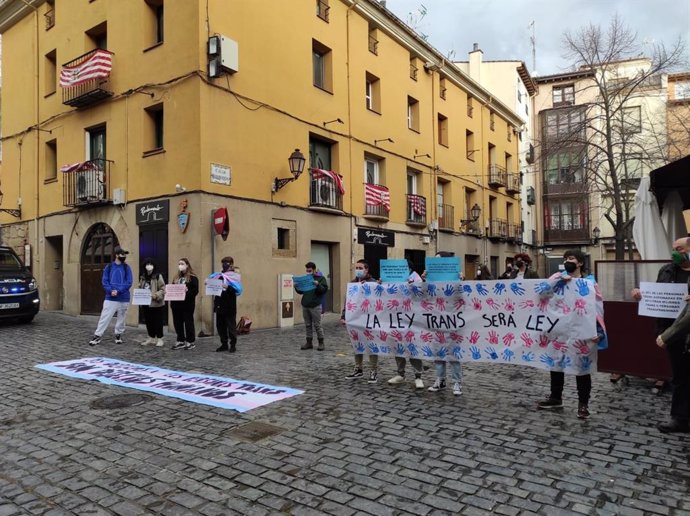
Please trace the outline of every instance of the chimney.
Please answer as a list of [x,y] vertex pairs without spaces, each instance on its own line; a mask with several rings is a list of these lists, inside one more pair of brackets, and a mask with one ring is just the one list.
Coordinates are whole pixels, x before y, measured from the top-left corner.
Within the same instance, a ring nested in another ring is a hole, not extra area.
[[479,50],[479,48],[478,43],[473,43],[473,52]]
[[483,54],[482,50],[479,47],[478,43],[473,43],[473,50],[469,54],[469,63],[468,70],[470,77],[478,82],[481,82],[481,73]]

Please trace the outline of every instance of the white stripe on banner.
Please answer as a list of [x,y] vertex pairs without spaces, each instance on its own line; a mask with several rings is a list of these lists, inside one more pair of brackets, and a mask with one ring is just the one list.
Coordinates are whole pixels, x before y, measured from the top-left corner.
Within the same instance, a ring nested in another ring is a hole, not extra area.
[[478,282],[474,281],[438,283],[349,283],[346,301],[346,322],[354,352],[432,360],[522,364],[544,369],[584,375],[596,370],[597,346],[592,340],[596,337],[596,320],[599,298],[595,293],[596,285],[592,280],[582,278],[569,280],[514,280]]
[[263,405],[301,394],[302,390],[275,386],[209,375],[188,373],[139,364],[130,363],[119,360],[102,357],[86,358],[36,365],[40,369],[76,378],[99,381],[103,383],[128,387],[216,407],[244,412]]

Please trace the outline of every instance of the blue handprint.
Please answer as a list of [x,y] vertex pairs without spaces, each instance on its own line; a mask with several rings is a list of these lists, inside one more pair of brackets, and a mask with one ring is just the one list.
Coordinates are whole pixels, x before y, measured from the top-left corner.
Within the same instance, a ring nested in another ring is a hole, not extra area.
[[410,296],[410,290],[408,286],[403,284],[403,285],[400,286],[400,290],[403,295],[403,296],[408,297]]
[[515,354],[511,349],[507,348],[503,349],[502,358],[505,361],[509,362],[513,359]]
[[535,357],[534,353],[532,352],[524,352],[522,355],[522,360],[526,362],[530,362],[534,361]]
[[485,286],[482,284],[478,283],[476,286],[477,293],[483,296],[485,296],[489,293]]
[[512,292],[517,295],[521,296],[525,294],[525,290],[521,285],[521,283],[516,282],[512,282],[510,286]]
[[417,357],[419,354],[419,352],[415,344],[414,343],[410,343],[408,346],[408,349],[411,357]]
[[368,345],[370,352],[374,354],[378,354],[379,352],[379,348],[376,343],[370,342]]
[[432,349],[427,345],[426,345],[422,347],[422,351],[424,355],[425,356],[430,358],[434,356],[434,353]]
[[592,365],[592,361],[590,357],[588,356],[582,356],[580,360],[580,366],[582,371],[589,371]]
[[414,296],[419,297],[423,296],[424,294],[422,287],[421,287],[417,285],[412,285],[411,287],[411,291]]
[[443,289],[443,291],[444,295],[448,297],[452,296],[454,294],[455,290],[453,286],[447,283]]
[[567,282],[561,279],[557,281],[557,282],[553,288],[554,292],[558,295],[563,295],[565,290],[565,289],[570,288],[567,286]]
[[388,284],[386,291],[390,295],[396,294],[398,290],[398,286],[394,284]]
[[473,346],[469,348],[473,359],[475,360],[479,360],[481,357],[480,350],[475,346]]
[[487,356],[492,360],[496,360],[498,359],[498,355],[496,351],[493,347],[487,347],[485,351],[486,351]]
[[385,289],[382,284],[377,284],[374,290],[375,295],[379,297],[383,294]]
[[548,282],[544,281],[543,281],[539,283],[534,287],[535,292],[539,294],[543,294],[551,292],[552,289]]
[[381,353],[388,354],[390,353],[390,347],[386,345],[382,345],[378,348],[380,349]]
[[583,296],[587,296],[590,292],[589,287],[587,280],[583,279],[578,279],[576,282],[576,287],[577,285],[579,295]]
[[356,347],[355,348],[356,352],[359,354],[360,354],[364,353],[365,349],[365,347],[363,343],[362,342],[358,342]]
[[437,288],[436,284],[430,283],[427,286],[427,294],[430,296],[436,296]]
[[365,296],[370,296],[371,294],[371,287],[369,284],[365,283],[362,284],[362,289],[364,293]]
[[455,346],[452,351],[452,355],[459,360],[462,359],[463,353],[463,351],[461,347],[459,346]]
[[571,357],[569,356],[563,356],[561,360],[558,362],[558,366],[563,369],[565,369],[569,367],[572,363]]
[[357,284],[352,284],[348,289],[348,295],[352,296],[356,294],[359,290],[359,285]]
[[398,343],[396,347],[396,355],[403,356],[405,353],[405,348],[403,344],[402,343]]
[[503,283],[498,283],[494,286],[493,292],[497,295],[502,295],[505,291],[507,286]]
[[471,294],[472,293],[472,289],[471,285],[467,284],[463,284],[462,287],[462,291],[467,294]]
[[554,359],[550,356],[546,354],[542,354],[540,357],[540,361],[550,367],[554,367],[555,363]]
[[448,348],[444,346],[443,346],[441,347],[440,347],[437,353],[437,356],[442,359],[445,359],[448,354]]

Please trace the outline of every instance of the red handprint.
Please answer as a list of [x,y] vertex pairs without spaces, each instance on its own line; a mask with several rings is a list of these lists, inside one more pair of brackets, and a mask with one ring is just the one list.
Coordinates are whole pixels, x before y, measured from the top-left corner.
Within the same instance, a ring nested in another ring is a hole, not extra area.
[[534,343],[532,336],[525,332],[523,332],[520,337],[523,342],[523,345],[528,348],[530,348]]
[[370,306],[370,301],[367,299],[366,299],[361,303],[360,308],[362,312],[367,312]]
[[446,302],[445,298],[439,297],[436,300],[436,308],[441,311],[445,311],[446,309]]
[[501,309],[500,305],[494,300],[494,299],[490,298],[486,300],[486,304],[493,309],[497,311]]
[[433,308],[433,304],[432,302],[428,300],[425,300],[421,302],[420,305],[424,310],[431,311]]
[[498,335],[496,331],[492,330],[488,333],[488,337],[485,339],[491,344],[497,345],[498,343]]
[[379,333],[379,338],[382,342],[386,342],[386,341],[388,337],[388,333],[385,331],[381,330]]
[[411,311],[412,307],[412,300],[408,298],[404,300],[402,304],[405,311]]
[[363,330],[363,334],[368,340],[372,341],[375,338],[373,333],[369,330],[368,329],[364,331]]
[[429,332],[423,332],[425,331],[421,332],[420,337],[423,342],[430,342],[433,338],[433,334]]
[[471,344],[476,344],[478,341],[480,337],[479,333],[476,331],[472,331],[470,335],[470,336],[469,340]]
[[396,309],[400,306],[400,305],[399,301],[395,299],[390,299],[387,304],[387,308],[391,310]]
[[549,339],[548,335],[542,334],[539,338],[539,347],[544,348],[548,347],[549,341]]
[[390,334],[396,341],[401,342],[403,337],[403,336],[401,332],[397,330],[393,330]]
[[465,337],[461,335],[456,332],[451,332],[449,336],[452,341],[455,342],[463,342],[464,338]]
[[439,344],[443,344],[447,342],[446,341],[445,333],[441,331],[439,331],[435,333],[436,340]]
[[515,309],[515,305],[513,301],[511,299],[507,299],[504,304],[504,307],[506,311],[513,312]]
[[478,298],[473,298],[472,303],[473,301],[473,306],[475,310],[481,310],[482,308],[482,303],[480,299]]
[[406,342],[410,343],[414,340],[415,334],[414,332],[410,330],[411,331],[407,331],[404,336]]
[[504,345],[509,346],[510,346],[514,343],[515,339],[515,336],[511,331],[504,336],[502,340],[503,340]]
[[556,307],[561,310],[561,312],[565,315],[569,314],[571,311],[570,307],[567,305],[563,299],[561,299],[556,302]]
[[353,329],[351,330],[350,331],[350,335],[352,340],[355,341],[359,340],[359,335],[357,331]]
[[384,310],[384,304],[383,300],[379,299],[377,299],[375,305],[375,311],[379,312]]
[[349,312],[356,310],[357,306],[356,303],[349,301],[348,301],[346,305],[347,311],[351,311]]
[[454,304],[454,308],[459,311],[463,310],[466,304],[464,299],[460,298],[461,299],[457,299]]
[[540,311],[545,312],[547,309],[550,302],[550,298],[541,298],[539,301],[538,307]]
[[584,355],[588,355],[590,351],[589,345],[586,341],[582,340],[577,340],[574,345],[574,346],[578,353]]
[[581,316],[587,313],[585,300],[581,299],[577,299],[575,302],[575,312],[580,316]]
[[561,341],[556,339],[552,341],[552,345],[555,350],[560,351],[564,353],[567,353],[568,347],[567,343]]
[[520,306],[521,309],[533,308],[535,306],[533,301],[531,300],[524,300],[526,301],[522,301],[519,306]]

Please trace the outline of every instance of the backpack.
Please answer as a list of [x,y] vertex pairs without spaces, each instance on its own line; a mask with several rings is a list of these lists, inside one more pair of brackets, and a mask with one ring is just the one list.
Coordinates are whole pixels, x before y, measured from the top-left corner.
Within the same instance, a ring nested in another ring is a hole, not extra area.
[[248,316],[241,316],[237,324],[236,329],[238,335],[246,334],[250,333],[250,330],[252,322]]

